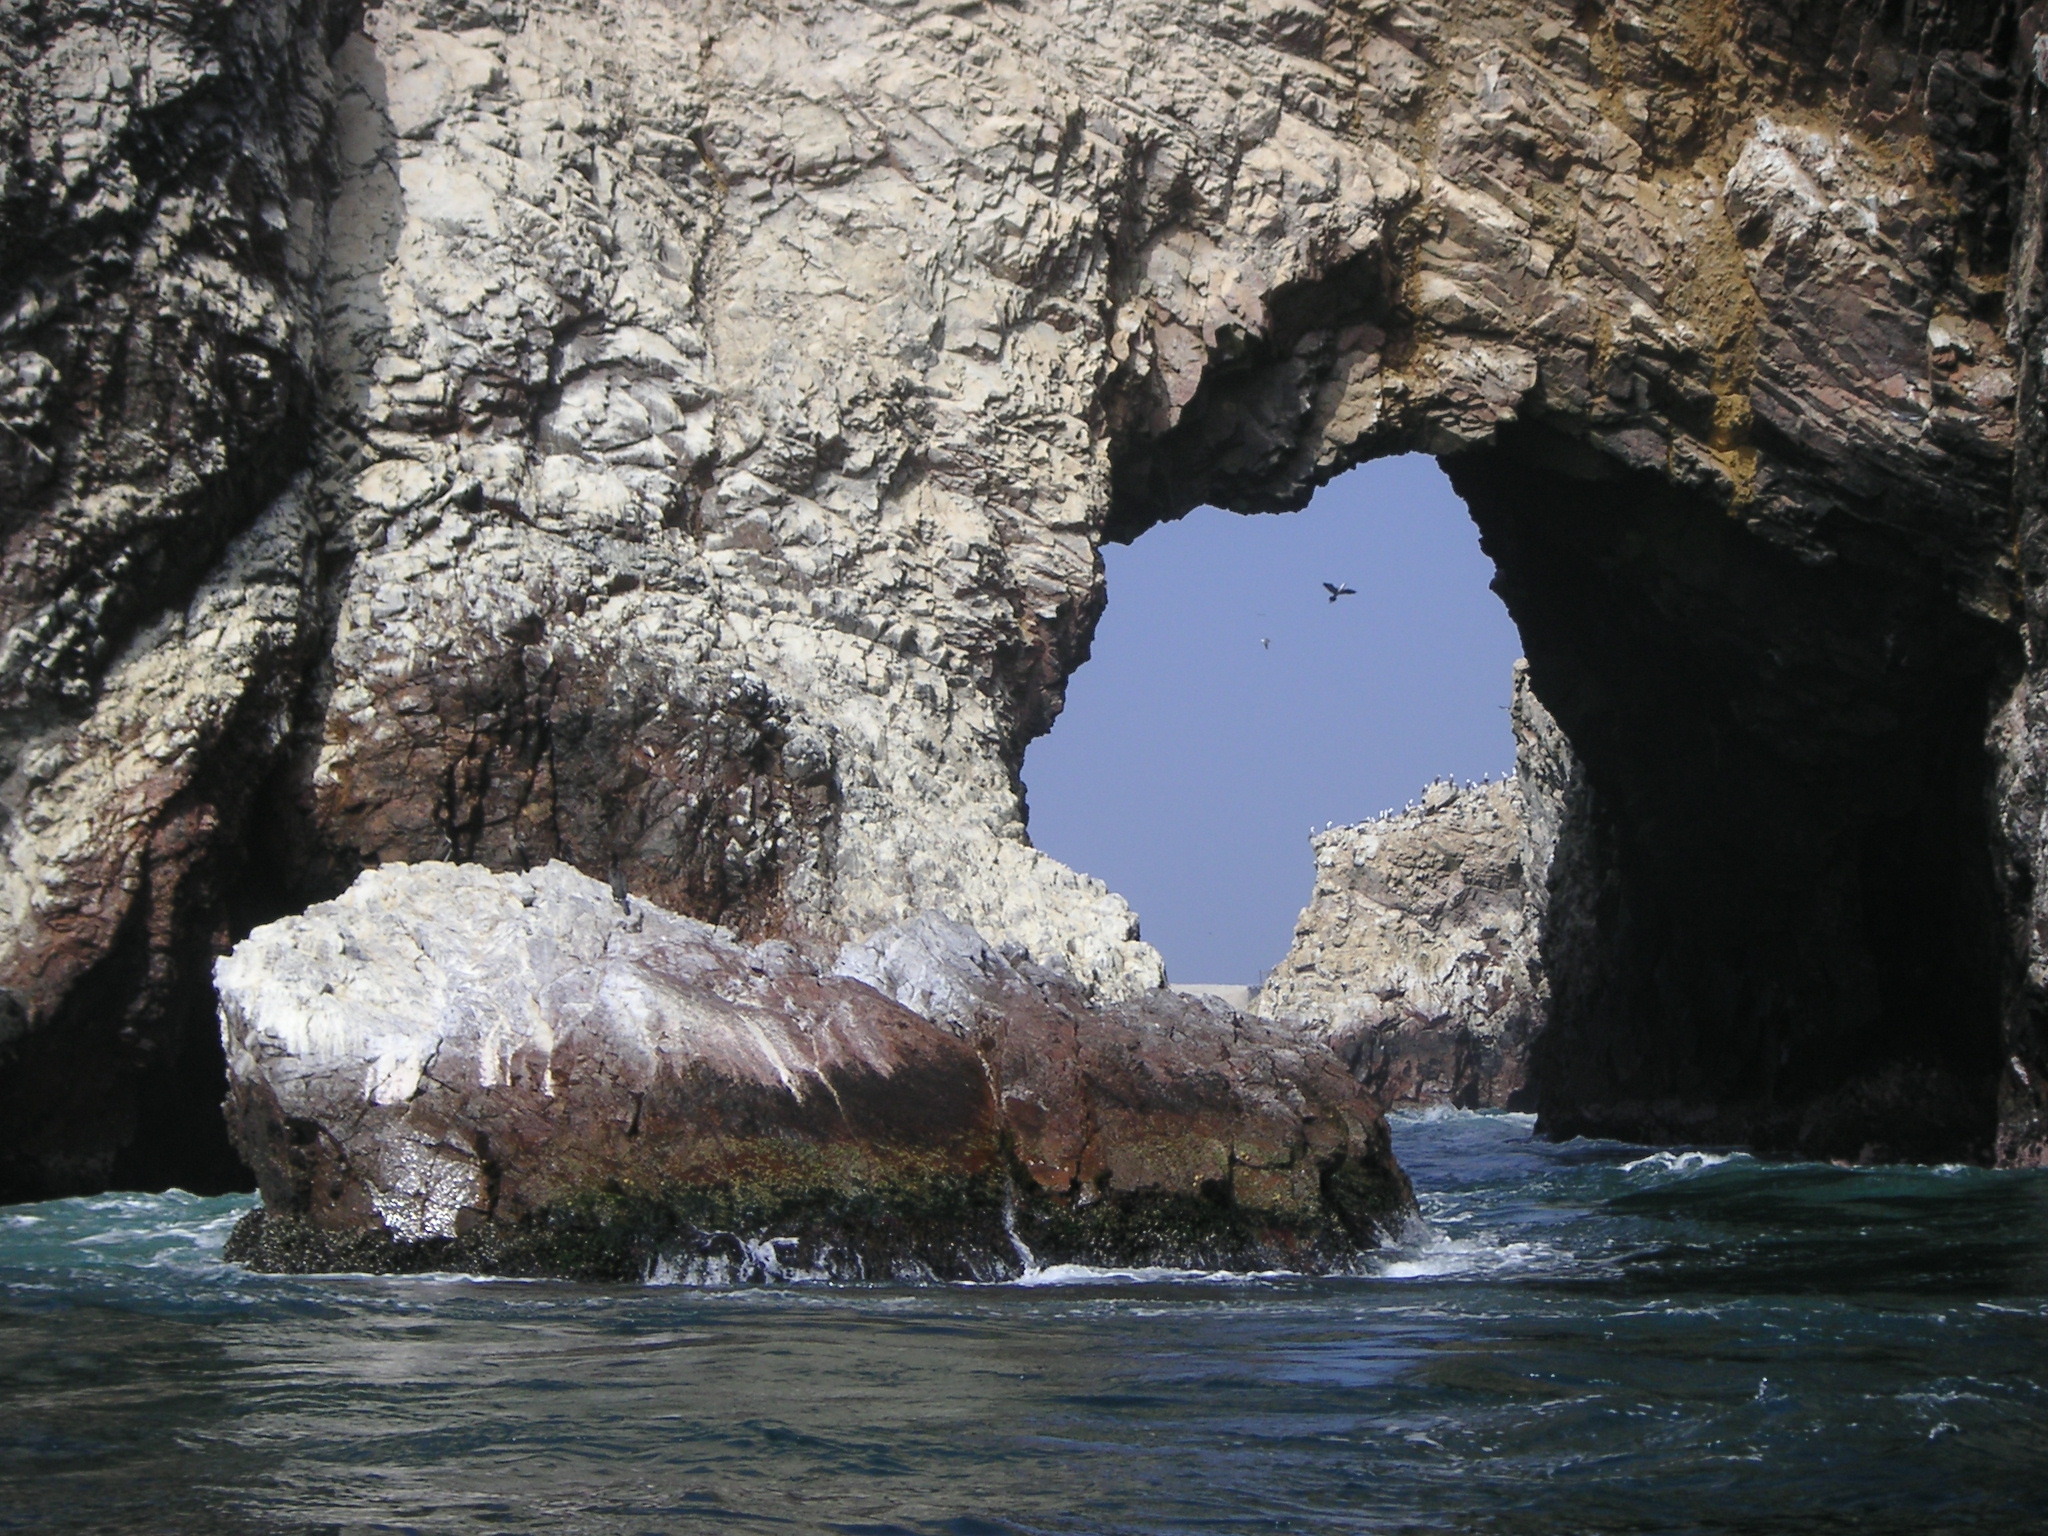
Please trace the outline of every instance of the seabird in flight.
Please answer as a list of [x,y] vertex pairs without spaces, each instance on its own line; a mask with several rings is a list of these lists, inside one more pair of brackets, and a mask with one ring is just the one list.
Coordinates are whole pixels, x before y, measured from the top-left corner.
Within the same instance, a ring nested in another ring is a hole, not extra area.
[[1356,595],[1356,590],[1347,584],[1334,584],[1326,581],[1322,583],[1329,594],[1329,601],[1335,603],[1342,595]]

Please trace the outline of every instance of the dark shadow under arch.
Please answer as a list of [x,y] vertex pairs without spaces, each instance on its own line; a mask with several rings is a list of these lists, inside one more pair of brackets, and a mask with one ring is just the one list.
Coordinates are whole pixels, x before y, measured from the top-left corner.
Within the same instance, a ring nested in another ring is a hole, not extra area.
[[1499,569],[1497,586],[1522,630],[1534,685],[1583,760],[1589,799],[1561,851],[1544,954],[1553,985],[1552,1022],[1538,1049],[1539,1115],[1549,1133],[1729,1142],[1830,1157],[1989,1160],[1996,1130],[2000,1011],[2009,960],[1996,872],[1989,720],[2019,671],[2013,635],[1909,570],[1806,562],[1651,476],[1617,471],[1589,479],[1560,470],[1559,443],[1539,425],[1506,429],[1497,447],[1446,461]]
[[1133,403],[1116,459],[1110,537],[1122,541],[1205,502],[1250,512],[1302,506],[1315,487],[1357,461],[1416,448],[1434,449],[1474,517],[1527,650],[1534,690],[1564,728],[1584,767],[1586,794],[1564,831],[1543,947],[1553,1012],[1536,1057],[1540,1127],[1549,1134],[1728,1143],[1835,1158],[1990,1161],[1997,1132],[2002,1010],[2015,964],[1997,857],[1990,721],[2022,669],[2017,631],[1958,596],[1952,573],[1921,557],[1909,532],[1822,507],[1832,552],[1824,559],[1768,542],[1716,497],[1592,451],[1581,422],[1511,421],[1481,445],[1427,440],[1427,429],[1388,420],[1339,452],[1326,445],[1346,349],[1399,346],[1379,274],[1353,266],[1302,292],[1276,295],[1270,333],[1210,374],[1169,431],[1149,434],[1157,409]]

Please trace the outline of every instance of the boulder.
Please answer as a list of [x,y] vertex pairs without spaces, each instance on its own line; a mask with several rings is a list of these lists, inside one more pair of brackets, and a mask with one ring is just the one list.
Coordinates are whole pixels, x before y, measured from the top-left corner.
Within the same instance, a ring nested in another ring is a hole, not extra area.
[[1002,1279],[1048,1262],[1329,1270],[1354,1262],[1412,1203],[1376,1108],[1338,1064],[1295,1031],[1161,991],[1108,1007],[1063,975],[996,954],[973,929],[928,915],[848,947],[830,972],[781,940],[747,947],[722,930],[629,898],[557,861],[518,875],[436,862],[369,871],[338,899],[258,930],[217,964],[231,1136],[257,1174],[265,1203],[236,1232],[229,1255],[271,1270],[461,1270],[601,1279]]
[[1411,1208],[1412,1194],[1391,1153],[1385,1122],[1372,1099],[1312,1033],[1160,987],[1124,1002],[1101,1002],[1065,973],[997,953],[972,927],[933,914],[925,914],[842,950],[837,967],[971,1038],[987,1066],[1021,1188],[1013,1229],[1038,1261],[1106,1264],[1157,1261],[1204,1268],[1338,1269]]

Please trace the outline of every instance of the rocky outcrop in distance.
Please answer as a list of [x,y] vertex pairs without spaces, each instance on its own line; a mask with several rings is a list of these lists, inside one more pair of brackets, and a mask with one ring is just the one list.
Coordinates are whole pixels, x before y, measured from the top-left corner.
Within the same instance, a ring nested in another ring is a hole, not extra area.
[[1527,925],[1527,872],[1523,859],[1520,798],[1510,781],[1464,786],[1436,780],[1414,806],[1314,837],[1316,876],[1313,897],[1298,921],[1291,949],[1258,992],[1260,1014],[1320,1024],[1332,1048],[1385,1107],[1450,1103],[1463,1108],[1534,1108],[1528,1082],[1528,1049],[1541,1026],[1543,1004],[1534,930]]
[[367,872],[339,899],[255,931],[216,967],[230,1079],[227,1121],[264,1194],[229,1244],[229,1257],[283,1270],[460,1270],[614,1280],[987,1280],[1013,1277],[1039,1262],[1319,1272],[1350,1267],[1412,1213],[1412,1199],[1373,1101],[1304,1033],[1163,991],[1101,1006],[1070,978],[1001,956],[967,926],[928,914],[846,947],[828,971],[782,940],[754,944],[630,897],[556,862],[516,875],[436,862]]
[[1475,785],[1439,779],[1408,807],[1315,836],[1315,887],[1297,925],[1291,949],[1258,991],[1257,1012],[1314,1026],[1384,1107],[1449,1104],[1464,1108],[1532,1109],[1531,1054],[1548,1014],[1541,944],[1560,830],[1580,806],[1580,771],[1564,738],[1530,689],[1527,665],[1516,664],[1512,707],[1518,767],[1514,777]]
[[1540,1112],[1548,1129],[1735,1141],[1839,1156],[2048,1157],[2039,696],[2041,92],[2040,9],[2001,5],[1314,3],[567,0],[54,4],[0,19],[0,473],[6,489],[0,657],[0,1196],[235,1176],[217,1127],[211,960],[256,924],[334,896],[374,865],[454,859],[508,872],[561,859],[676,910],[814,956],[921,911],[945,912],[1116,999],[1149,996],[1162,971],[1119,898],[1030,848],[1017,777],[1026,744],[1054,721],[1105,598],[1098,549],[1203,503],[1286,510],[1349,464],[1404,450],[1438,454],[1479,524],[1542,695],[1585,766],[1588,822],[1554,882]]

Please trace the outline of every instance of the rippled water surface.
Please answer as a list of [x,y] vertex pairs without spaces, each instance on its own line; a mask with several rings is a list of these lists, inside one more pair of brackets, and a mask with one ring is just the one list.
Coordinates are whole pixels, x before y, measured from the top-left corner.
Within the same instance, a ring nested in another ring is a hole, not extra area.
[[218,1250],[245,1200],[114,1196],[0,1210],[0,1531],[1126,1533],[1347,1532],[2048,1532],[2048,1176],[1953,1169],[1860,1170],[1533,1140],[1521,1117],[1460,1115],[1396,1120],[1396,1141],[1432,1224],[1365,1277],[1333,1281],[1051,1274],[1016,1287],[712,1292],[416,1279],[258,1277],[221,1264]]

